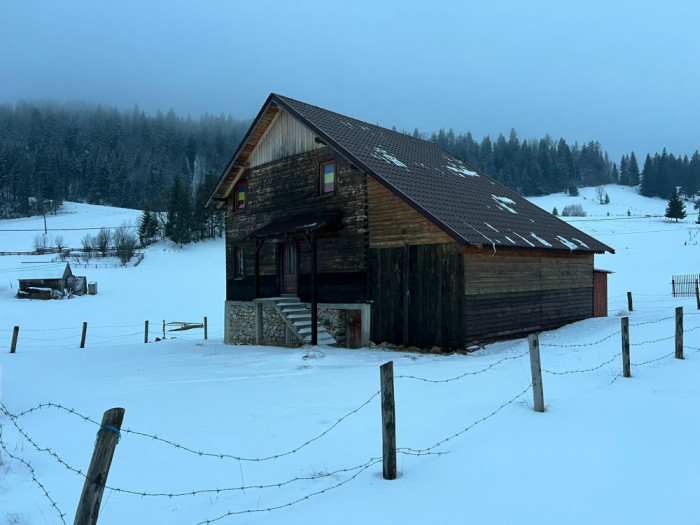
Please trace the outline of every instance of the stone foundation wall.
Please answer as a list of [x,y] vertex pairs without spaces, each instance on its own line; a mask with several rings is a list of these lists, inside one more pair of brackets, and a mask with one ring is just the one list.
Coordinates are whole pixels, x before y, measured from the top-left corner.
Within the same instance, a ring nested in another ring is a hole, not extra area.
[[224,331],[224,342],[228,344],[256,344],[255,308],[255,304],[251,302],[235,301],[226,301],[224,318],[225,322]]
[[[253,345],[258,344],[256,336],[256,310],[259,305],[262,309],[263,339],[259,344],[274,346],[298,347],[302,345],[294,335],[288,337],[286,325],[283,318],[277,311],[272,301],[225,301],[225,313],[224,342],[228,344],[244,344]],[[339,347],[347,347],[347,328],[348,310],[344,308],[337,308],[341,305],[329,305],[325,307],[319,303],[318,312],[318,321],[336,340]]]
[[327,309],[319,305],[318,310],[318,321],[335,339],[339,347],[346,347],[347,318],[347,310],[337,309]]
[[262,344],[272,346],[285,346],[298,347],[300,344],[295,337],[292,336],[288,344],[286,334],[287,329],[284,320],[279,314],[272,303],[263,303],[262,309],[263,329],[263,339]]

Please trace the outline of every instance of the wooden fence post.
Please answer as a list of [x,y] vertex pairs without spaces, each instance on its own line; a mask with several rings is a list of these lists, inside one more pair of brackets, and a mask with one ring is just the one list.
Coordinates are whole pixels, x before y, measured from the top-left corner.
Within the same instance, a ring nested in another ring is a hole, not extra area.
[[116,446],[120,438],[120,430],[125,410],[121,408],[112,408],[104,413],[101,426],[98,432],[94,450],[75,517],[74,525],[95,525],[97,521],[102,497]]
[[207,340],[208,338],[208,331],[207,318],[205,315],[204,320],[203,326],[204,330],[204,339]]
[[696,280],[695,293],[696,297],[697,309],[700,310],[700,289],[699,285],[698,280]]
[[162,331],[163,333],[163,339],[165,339],[166,335],[166,323],[164,319],[163,321]]
[[10,353],[15,353],[16,351],[16,346],[18,337],[19,327],[20,326],[14,326],[10,349]]
[[631,312],[633,311],[633,305],[632,292],[630,291],[627,292],[628,306],[628,311]]
[[532,384],[534,403],[534,410],[538,412],[544,412],[545,410],[543,394],[543,387],[541,369],[539,345],[539,336],[536,332],[528,336],[530,358],[532,377]]
[[147,319],[145,322],[145,328],[144,343],[148,343],[149,327],[149,322]]
[[85,347],[86,334],[87,330],[87,322],[83,322],[82,332],[81,339],[80,347],[81,349]]
[[623,377],[631,377],[630,356],[630,349],[629,326],[629,318],[624,316],[621,320],[621,328],[622,350],[623,372]]
[[676,315],[675,348],[675,358],[680,359],[684,359],[683,327],[683,307],[676,307]]
[[393,360],[380,366],[381,398],[382,420],[383,460],[383,479],[390,480],[396,479],[397,475],[396,450],[395,411],[394,386],[393,379]]
[[675,283],[675,279],[672,279],[672,293],[673,297],[676,297]]

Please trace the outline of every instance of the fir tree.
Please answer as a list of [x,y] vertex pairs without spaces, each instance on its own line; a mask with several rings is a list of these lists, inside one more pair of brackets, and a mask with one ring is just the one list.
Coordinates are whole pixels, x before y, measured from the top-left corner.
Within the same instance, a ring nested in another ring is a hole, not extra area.
[[676,223],[679,219],[683,219],[687,216],[685,206],[678,193],[677,189],[674,189],[668,204],[665,215],[668,218],[676,219]]
[[192,209],[190,193],[186,187],[182,184],[180,176],[176,175],[173,182],[167,216],[166,235],[169,235],[172,241],[180,244],[180,246],[191,242],[191,221]]

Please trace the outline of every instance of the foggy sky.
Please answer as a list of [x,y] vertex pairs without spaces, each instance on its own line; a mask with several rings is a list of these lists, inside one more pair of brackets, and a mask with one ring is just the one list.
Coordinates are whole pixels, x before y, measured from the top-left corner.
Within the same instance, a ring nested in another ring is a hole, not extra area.
[[148,113],[173,108],[178,115],[227,114],[240,119],[253,117],[271,91],[387,127],[428,132],[451,128],[457,133],[472,132],[476,140],[515,128],[520,138],[563,137],[570,143],[599,140],[615,162],[634,149],[638,156],[667,149],[685,155],[700,148],[700,2],[692,1],[499,1],[292,1],[64,0],[0,0],[0,104],[24,100],[86,101],[130,109],[136,104]]

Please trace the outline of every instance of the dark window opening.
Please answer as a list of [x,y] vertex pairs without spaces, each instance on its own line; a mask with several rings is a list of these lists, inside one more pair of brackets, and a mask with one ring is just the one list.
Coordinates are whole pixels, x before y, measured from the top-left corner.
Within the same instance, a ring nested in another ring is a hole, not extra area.
[[234,279],[240,279],[244,277],[244,249],[241,247],[234,247],[233,274]]

